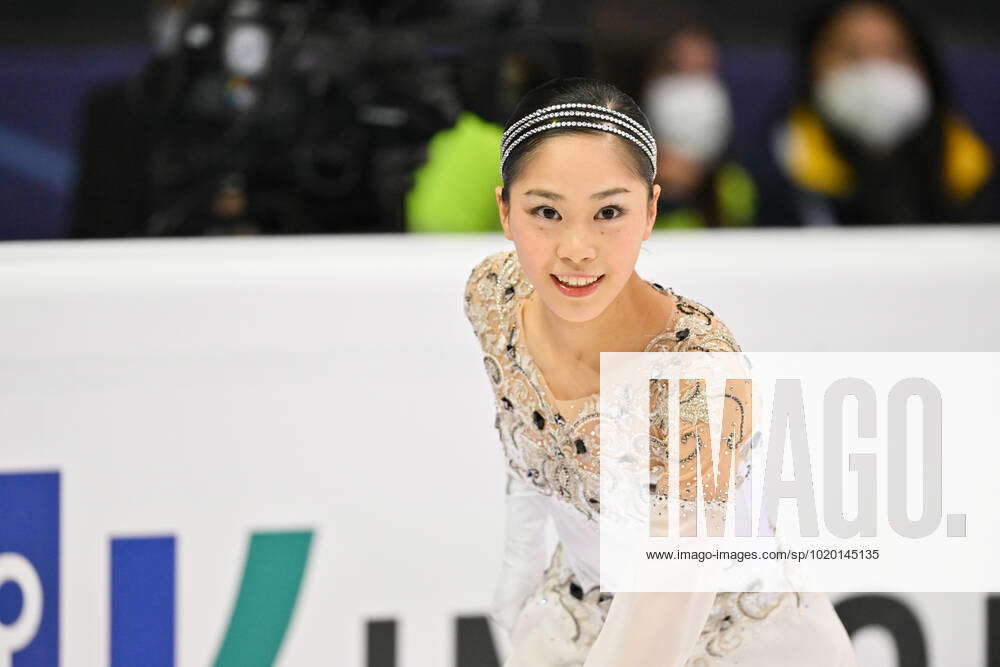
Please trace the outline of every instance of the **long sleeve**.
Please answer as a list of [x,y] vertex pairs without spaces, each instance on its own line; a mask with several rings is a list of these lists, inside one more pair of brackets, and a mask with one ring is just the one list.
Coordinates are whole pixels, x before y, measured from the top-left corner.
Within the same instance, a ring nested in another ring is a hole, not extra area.
[[683,665],[695,646],[714,602],[715,592],[620,592],[615,594],[603,626],[587,657],[584,667],[616,667],[622,665],[647,665],[659,667],[671,667]]
[[510,633],[526,598],[540,583],[546,564],[546,555],[545,531],[548,515],[546,499],[530,484],[508,471],[505,507],[506,524],[503,563],[495,589],[489,616]]
[[[615,667],[621,665],[648,665],[658,667],[671,667],[683,665],[695,647],[715,600],[714,586],[718,580],[718,562],[690,560],[673,563],[671,575],[691,586],[692,592],[641,592],[623,591],[615,594],[604,623],[583,667]],[[696,521],[695,513],[682,514],[680,529],[682,533]],[[666,531],[666,519],[661,516],[656,518],[651,517],[653,531]]]

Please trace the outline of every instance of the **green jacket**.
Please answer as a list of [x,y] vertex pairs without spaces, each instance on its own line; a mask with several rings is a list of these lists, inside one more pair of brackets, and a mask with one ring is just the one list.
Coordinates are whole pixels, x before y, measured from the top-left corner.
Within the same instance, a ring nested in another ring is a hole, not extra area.
[[483,120],[471,112],[463,112],[454,126],[438,133],[429,141],[427,162],[415,172],[415,181],[405,200],[407,232],[451,233],[501,231],[494,193],[495,187],[502,184],[499,174],[499,145],[503,131],[501,127]]

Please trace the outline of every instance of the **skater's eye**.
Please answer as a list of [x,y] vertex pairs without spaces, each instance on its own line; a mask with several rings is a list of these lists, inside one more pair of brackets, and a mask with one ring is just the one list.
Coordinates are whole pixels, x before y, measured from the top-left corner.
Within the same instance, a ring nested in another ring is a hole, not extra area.
[[553,207],[544,205],[536,207],[531,210],[532,215],[536,215],[549,220],[555,220],[559,219],[559,213]]
[[611,220],[624,214],[624,210],[618,205],[610,205],[602,208],[598,213],[597,218],[605,220]]

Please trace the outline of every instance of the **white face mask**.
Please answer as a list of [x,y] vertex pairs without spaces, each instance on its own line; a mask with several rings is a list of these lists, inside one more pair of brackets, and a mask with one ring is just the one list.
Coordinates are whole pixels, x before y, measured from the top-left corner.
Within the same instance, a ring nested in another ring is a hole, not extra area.
[[652,125],[657,139],[663,146],[703,163],[709,162],[717,157],[725,147],[731,131],[732,115],[728,94],[720,81],[715,77],[704,74],[673,74],[659,77],[650,82],[645,89],[644,109]]
[[817,81],[815,100],[822,114],[839,129],[877,151],[886,151],[894,147],[927,119],[931,109],[931,92],[920,74],[909,67],[883,59],[868,59],[857,64],[839,67]]

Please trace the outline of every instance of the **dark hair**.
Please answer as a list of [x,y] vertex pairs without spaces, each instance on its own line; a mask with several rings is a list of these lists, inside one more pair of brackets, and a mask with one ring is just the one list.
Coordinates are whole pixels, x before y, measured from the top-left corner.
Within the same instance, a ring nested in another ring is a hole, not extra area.
[[[548,106],[575,102],[600,106],[620,112],[639,123],[643,128],[652,133],[649,121],[634,100],[616,87],[604,81],[581,77],[571,77],[551,80],[528,92],[517,105],[506,125],[505,129],[535,111]],[[585,133],[590,134],[608,134],[602,130],[584,127],[561,127],[537,133],[520,142],[511,152],[504,163],[502,173],[503,190],[502,194],[504,201],[509,201],[509,186],[516,178],[524,163],[543,141],[554,136]],[[628,150],[629,162],[636,174],[647,183],[650,197],[652,196],[655,171],[646,153],[632,141],[620,137],[621,144]],[[566,119],[574,119],[574,113],[567,109]],[[585,117],[578,118],[584,121],[592,120]]]

